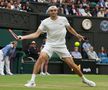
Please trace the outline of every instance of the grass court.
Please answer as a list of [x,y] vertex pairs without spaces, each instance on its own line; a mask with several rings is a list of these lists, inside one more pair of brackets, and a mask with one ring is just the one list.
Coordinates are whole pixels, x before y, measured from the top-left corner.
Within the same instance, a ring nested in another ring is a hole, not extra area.
[[24,84],[28,81],[26,80],[30,80],[31,76],[30,74],[17,74],[19,75],[8,76],[10,75],[0,76],[0,90],[108,90],[108,75],[84,75],[89,79],[95,81],[97,85],[96,87],[90,87],[86,85],[81,82],[79,77],[76,75],[75,74],[73,75],[67,74],[69,75],[65,74],[55,74],[48,76],[43,76],[37,75],[36,82],[37,82],[37,86],[34,88],[30,88],[24,87]]

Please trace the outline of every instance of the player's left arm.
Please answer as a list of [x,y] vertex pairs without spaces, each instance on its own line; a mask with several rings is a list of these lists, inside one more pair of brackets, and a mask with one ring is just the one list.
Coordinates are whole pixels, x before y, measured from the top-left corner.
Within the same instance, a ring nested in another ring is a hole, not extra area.
[[72,34],[76,36],[80,41],[83,40],[84,40],[84,36],[83,36],[79,34],[69,25],[70,26],[66,26],[67,30]]

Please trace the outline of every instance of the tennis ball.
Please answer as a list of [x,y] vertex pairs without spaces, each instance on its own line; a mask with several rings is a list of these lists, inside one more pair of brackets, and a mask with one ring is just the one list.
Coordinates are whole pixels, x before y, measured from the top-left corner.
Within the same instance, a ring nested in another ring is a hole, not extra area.
[[79,48],[80,44],[79,42],[75,42],[74,44],[77,48],[78,46]]

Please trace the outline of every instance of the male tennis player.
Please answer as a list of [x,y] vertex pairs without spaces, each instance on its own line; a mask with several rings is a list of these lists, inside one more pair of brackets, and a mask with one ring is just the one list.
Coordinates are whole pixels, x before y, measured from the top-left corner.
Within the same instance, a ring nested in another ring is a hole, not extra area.
[[96,84],[92,81],[91,81],[86,78],[85,77],[74,62],[68,50],[67,49],[65,42],[65,38],[67,30],[72,34],[76,36],[78,39],[82,40],[84,39],[83,36],[82,36],[75,31],[70,25],[68,21],[65,17],[61,16],[58,16],[58,8],[55,6],[50,6],[47,11],[50,16],[51,17],[49,17],[42,21],[36,32],[28,35],[22,36],[18,36],[18,38],[22,40],[27,39],[29,39],[38,38],[41,33],[45,31],[47,32],[47,40],[45,46],[42,50],[38,59],[34,66],[33,73],[30,81],[26,84],[24,85],[27,87],[34,87],[36,86],[35,82],[36,74],[39,72],[41,65],[44,61],[44,60],[48,60],[48,58],[50,58],[52,56],[53,52],[54,52],[59,55],[59,57],[63,59],[65,63],[66,62],[69,66],[71,70],[72,68],[80,77],[83,83],[87,84],[88,85],[94,87],[92,86],[96,86]]

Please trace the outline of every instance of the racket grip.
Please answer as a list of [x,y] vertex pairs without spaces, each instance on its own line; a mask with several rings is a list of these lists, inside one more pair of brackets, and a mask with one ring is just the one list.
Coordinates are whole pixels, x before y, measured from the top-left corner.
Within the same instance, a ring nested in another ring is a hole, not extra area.
[[22,40],[22,36],[20,34],[18,37],[19,40]]
[[21,37],[18,38],[21,40]]

